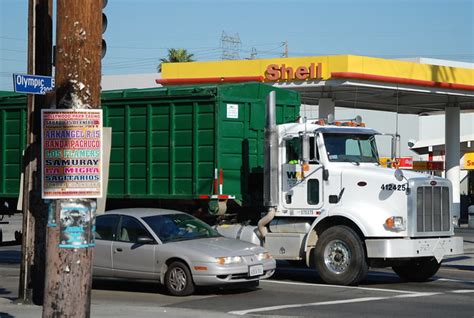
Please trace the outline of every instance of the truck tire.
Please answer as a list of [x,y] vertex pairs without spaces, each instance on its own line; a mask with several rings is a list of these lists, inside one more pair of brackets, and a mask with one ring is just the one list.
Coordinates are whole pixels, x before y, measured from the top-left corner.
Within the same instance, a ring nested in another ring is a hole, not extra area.
[[165,284],[168,291],[171,295],[178,296],[186,296],[194,293],[195,288],[191,273],[188,267],[183,263],[179,261],[174,261],[176,262],[171,263],[166,272],[165,277]]
[[407,281],[417,282],[421,282],[426,281],[437,273],[441,265],[434,257],[429,257],[427,258],[421,258],[413,259],[402,265],[394,266],[392,267],[395,273],[401,278]]
[[367,276],[368,266],[363,242],[354,230],[346,226],[336,226],[327,229],[319,236],[314,253],[314,257],[316,269],[323,281],[330,284],[343,285],[356,285]]

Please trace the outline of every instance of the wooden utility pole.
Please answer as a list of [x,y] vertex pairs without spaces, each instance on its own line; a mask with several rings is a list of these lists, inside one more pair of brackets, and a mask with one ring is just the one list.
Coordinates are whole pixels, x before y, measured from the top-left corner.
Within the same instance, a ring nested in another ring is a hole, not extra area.
[[[27,145],[24,157],[23,171],[24,176],[22,206],[23,216],[22,257],[20,272],[19,289],[19,299],[26,303],[42,304],[44,287],[45,246],[46,234],[46,218],[47,208],[41,199],[39,170],[40,152],[39,133],[40,127],[39,122],[40,110],[48,106],[48,96],[28,95],[27,120]],[[28,74],[51,76],[52,68],[52,0],[29,0],[28,21]]]
[[[56,72],[55,76],[56,90],[56,102],[57,108],[100,108],[101,51],[102,15],[102,0],[57,0],[56,59]],[[65,248],[59,248],[59,227],[48,227],[47,240],[46,281],[43,309],[43,317],[90,317],[90,297],[92,281],[92,264],[93,248],[89,247],[73,249]],[[56,201],[55,219],[60,220],[59,205],[60,201]]]

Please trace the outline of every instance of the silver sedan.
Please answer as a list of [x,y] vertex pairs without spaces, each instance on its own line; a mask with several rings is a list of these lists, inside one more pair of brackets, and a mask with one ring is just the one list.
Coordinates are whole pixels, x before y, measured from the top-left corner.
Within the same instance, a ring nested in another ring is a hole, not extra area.
[[141,208],[110,210],[96,219],[96,246],[94,258],[93,273],[94,277],[153,280],[165,285],[170,294],[180,296],[192,294],[196,285],[221,285],[248,282],[255,282],[270,277],[274,272],[277,263],[268,252],[262,247],[242,241],[223,237],[207,224],[188,214],[172,210]]

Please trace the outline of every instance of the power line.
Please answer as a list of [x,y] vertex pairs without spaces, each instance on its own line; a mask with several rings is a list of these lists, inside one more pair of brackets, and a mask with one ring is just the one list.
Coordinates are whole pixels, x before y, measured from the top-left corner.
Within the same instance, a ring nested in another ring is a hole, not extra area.
[[27,61],[23,59],[19,59],[5,58],[1,57],[0,60],[8,61],[23,62],[24,62],[26,65]]
[[0,36],[0,38],[10,40],[21,41],[26,42],[28,41],[24,38],[9,37],[5,36]]
[[24,53],[25,54],[27,53],[26,50],[8,49],[3,48],[1,49],[0,50],[1,51],[16,52]]

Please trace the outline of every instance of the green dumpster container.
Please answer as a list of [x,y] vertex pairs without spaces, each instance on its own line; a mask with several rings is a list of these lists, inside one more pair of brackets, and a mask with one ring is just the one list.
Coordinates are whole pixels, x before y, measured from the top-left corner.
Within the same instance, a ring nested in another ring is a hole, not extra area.
[[17,198],[20,186],[20,179],[22,164],[23,151],[26,144],[26,123],[27,125],[26,99],[25,95],[8,92],[0,92],[0,197],[11,198]]
[[[145,89],[131,89],[102,92],[102,108],[104,112],[104,127],[112,127],[112,146],[108,190],[108,199],[151,199],[170,200],[194,200],[216,198],[233,200],[241,206],[261,205],[263,186],[263,181],[265,105],[266,97],[271,90],[275,90],[277,99],[277,123],[292,122],[299,116],[300,96],[297,92],[275,88],[261,83],[243,83],[239,84],[180,86]],[[0,173],[0,195],[7,196],[17,195],[20,169],[21,149],[25,143],[26,107],[26,97],[10,93],[0,95],[0,114],[3,125],[0,135],[2,139],[0,162],[2,169]]]

